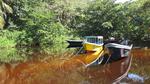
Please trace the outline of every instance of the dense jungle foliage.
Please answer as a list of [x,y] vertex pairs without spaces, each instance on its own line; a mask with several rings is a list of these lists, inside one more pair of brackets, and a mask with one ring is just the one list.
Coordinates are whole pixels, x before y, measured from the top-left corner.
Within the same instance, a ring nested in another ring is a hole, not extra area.
[[123,3],[116,3],[116,0],[0,0],[0,49],[23,48],[37,48],[43,51],[49,51],[49,48],[59,48],[60,45],[65,45],[65,41],[68,39],[72,39],[81,38],[87,35],[103,35],[105,39],[106,39],[112,36],[118,39],[122,39],[122,38],[131,40],[132,43],[137,46],[150,46],[148,43],[150,42],[150,0],[140,0],[130,1]]

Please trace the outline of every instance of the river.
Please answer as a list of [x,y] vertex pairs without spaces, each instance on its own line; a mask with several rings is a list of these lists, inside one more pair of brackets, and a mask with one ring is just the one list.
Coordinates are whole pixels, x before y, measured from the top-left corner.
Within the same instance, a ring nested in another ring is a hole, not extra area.
[[66,58],[50,58],[43,60],[34,60],[26,61],[21,63],[17,63],[9,64],[10,63],[1,64],[0,69],[0,84],[109,84],[116,83],[143,84],[149,84],[150,82],[150,50],[148,49],[133,49],[132,54],[128,58],[124,58],[118,61],[112,63],[95,66],[87,67],[89,68],[84,67],[83,63],[82,63],[77,60],[65,57]]

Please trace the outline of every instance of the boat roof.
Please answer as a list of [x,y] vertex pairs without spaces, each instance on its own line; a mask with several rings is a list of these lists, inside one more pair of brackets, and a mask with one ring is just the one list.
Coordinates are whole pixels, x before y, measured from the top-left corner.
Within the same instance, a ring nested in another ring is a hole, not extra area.
[[85,38],[103,38],[103,36],[85,36]]

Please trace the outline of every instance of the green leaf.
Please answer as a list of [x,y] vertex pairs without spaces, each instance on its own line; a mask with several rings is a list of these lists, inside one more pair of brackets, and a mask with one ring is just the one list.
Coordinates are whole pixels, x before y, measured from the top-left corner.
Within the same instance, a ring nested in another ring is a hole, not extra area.
[[102,26],[106,28],[112,28],[113,26],[111,22],[105,22],[101,24],[103,25]]

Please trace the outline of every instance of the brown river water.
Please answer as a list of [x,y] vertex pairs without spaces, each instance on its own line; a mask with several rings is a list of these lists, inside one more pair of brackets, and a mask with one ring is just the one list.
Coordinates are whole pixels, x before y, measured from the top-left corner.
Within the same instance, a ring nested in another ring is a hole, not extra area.
[[27,61],[22,63],[8,64],[2,64],[0,67],[0,84],[113,84],[140,84],[149,84],[150,82],[150,50],[139,49],[135,49],[132,51],[132,55],[127,58],[124,58],[118,61],[112,63],[94,66],[88,67],[89,68],[84,67],[83,63],[75,59],[71,58],[62,59],[58,58],[54,59],[48,59],[41,61],[35,61],[37,60],[31,61]]

